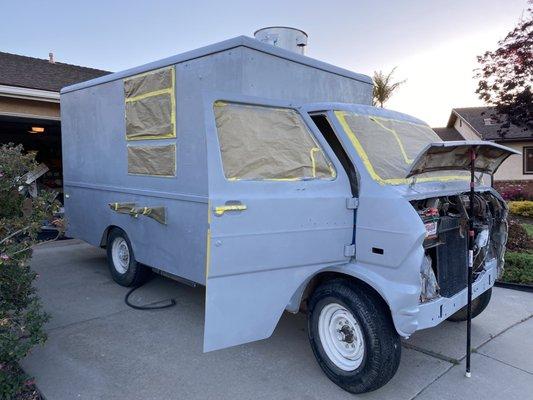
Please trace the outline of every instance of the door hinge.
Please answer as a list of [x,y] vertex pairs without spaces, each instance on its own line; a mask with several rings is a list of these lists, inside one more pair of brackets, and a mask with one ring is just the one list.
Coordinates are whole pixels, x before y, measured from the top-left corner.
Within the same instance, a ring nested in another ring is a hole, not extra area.
[[353,210],[357,209],[359,201],[358,202],[358,198],[354,197],[350,198],[348,198],[346,199],[346,203],[347,209],[353,209]]
[[344,256],[347,257],[351,257],[355,256],[355,244],[350,244],[352,245],[345,245],[344,248]]

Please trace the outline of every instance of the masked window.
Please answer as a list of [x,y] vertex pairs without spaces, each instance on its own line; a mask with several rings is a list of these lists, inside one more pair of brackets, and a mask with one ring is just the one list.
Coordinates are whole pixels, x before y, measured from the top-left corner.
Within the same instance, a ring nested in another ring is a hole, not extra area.
[[214,110],[224,172],[227,179],[234,180],[292,180],[315,179],[335,179],[336,173],[332,164],[326,156],[314,138],[300,115],[294,109],[269,107],[217,102],[214,106]]
[[174,71],[173,67],[161,69],[124,79],[125,109],[126,135],[127,140],[159,139],[172,138],[176,136],[175,105],[175,94]]
[[170,145],[156,146],[127,146],[128,168],[128,173],[138,175],[165,176],[169,177],[176,175],[176,146],[173,144]]
[[[418,154],[429,144],[443,141],[429,126],[414,123],[346,112],[337,111],[336,114],[370,174],[379,183],[400,184],[409,182],[405,178]],[[449,171],[437,171],[423,174],[421,179],[427,179],[447,177],[461,179],[464,174],[455,171],[451,177]]]

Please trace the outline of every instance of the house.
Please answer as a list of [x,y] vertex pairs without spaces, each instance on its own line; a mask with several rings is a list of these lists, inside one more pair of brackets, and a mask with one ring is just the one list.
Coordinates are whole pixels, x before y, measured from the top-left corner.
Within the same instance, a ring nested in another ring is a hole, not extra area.
[[489,140],[512,148],[521,152],[521,156],[515,155],[508,158],[494,175],[494,185],[499,192],[516,193],[521,193],[524,197],[533,198],[533,130],[523,128],[513,125],[501,132],[502,124],[493,117],[495,111],[493,107],[470,107],[466,108],[453,108],[446,127],[433,129],[444,140],[448,141],[459,140]]
[[26,151],[35,151],[37,160],[47,165],[50,170],[44,177],[43,182],[47,187],[53,188],[61,192],[62,186],[61,139],[59,92],[62,87],[98,77],[110,73],[106,71],[62,63],[55,62],[51,53],[48,60],[0,52],[0,145],[7,143],[22,144]]

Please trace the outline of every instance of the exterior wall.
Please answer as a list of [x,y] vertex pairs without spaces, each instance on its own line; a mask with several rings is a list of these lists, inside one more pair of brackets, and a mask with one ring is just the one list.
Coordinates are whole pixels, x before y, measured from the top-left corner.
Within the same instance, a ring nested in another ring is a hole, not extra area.
[[[515,181],[519,180],[528,181],[533,185],[533,174],[523,174],[523,155],[512,155],[501,165],[495,175],[495,180],[498,181],[510,180]],[[533,141],[526,141],[522,142],[504,142],[499,144],[501,144],[514,149],[522,153],[523,153],[523,146],[533,146]]]
[[59,103],[28,100],[8,97],[0,97],[0,115],[5,114],[14,116],[41,117],[59,119],[60,115],[60,107]]
[[476,132],[464,121],[459,117],[457,117],[455,122],[454,124],[454,128],[462,135],[465,140],[480,140],[480,136],[476,134]]

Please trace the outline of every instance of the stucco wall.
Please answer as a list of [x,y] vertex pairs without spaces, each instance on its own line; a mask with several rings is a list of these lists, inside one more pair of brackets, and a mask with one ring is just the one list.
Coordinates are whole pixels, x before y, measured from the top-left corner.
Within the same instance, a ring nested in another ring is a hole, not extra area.
[[479,140],[480,138],[475,132],[473,129],[468,126],[469,125],[460,119],[462,118],[457,118],[454,124],[454,128],[463,136],[465,140]]
[[[500,181],[533,181],[533,174],[523,174],[523,155],[513,155],[506,160],[499,168],[495,175],[495,180]],[[455,129],[467,140],[479,140],[480,138],[469,125],[459,118],[457,118],[454,125]],[[506,142],[501,144],[510,147],[523,153],[523,146],[533,146],[533,141],[527,141],[523,142]]]
[[[523,174],[523,155],[512,155],[503,163],[495,175],[495,180],[526,180],[533,181],[533,174]],[[523,146],[533,146],[533,141],[528,141],[526,142],[509,142],[501,143],[504,145],[514,149],[523,153]]]
[[59,109],[60,111],[59,103],[35,101],[8,97],[0,97],[0,115],[5,114],[10,115],[34,117],[39,116],[59,119],[60,114]]

